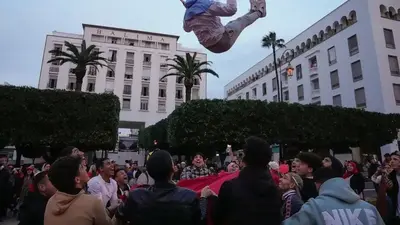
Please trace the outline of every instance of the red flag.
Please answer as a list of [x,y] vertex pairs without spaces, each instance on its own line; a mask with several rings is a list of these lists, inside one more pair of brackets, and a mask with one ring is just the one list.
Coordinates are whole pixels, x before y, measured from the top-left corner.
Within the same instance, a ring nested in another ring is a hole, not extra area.
[[235,178],[238,176],[239,172],[232,173],[222,172],[217,175],[215,175],[188,180],[182,180],[177,183],[178,186],[187,188],[192,190],[199,194],[200,194],[202,189],[207,186],[218,195],[221,187],[224,182]]

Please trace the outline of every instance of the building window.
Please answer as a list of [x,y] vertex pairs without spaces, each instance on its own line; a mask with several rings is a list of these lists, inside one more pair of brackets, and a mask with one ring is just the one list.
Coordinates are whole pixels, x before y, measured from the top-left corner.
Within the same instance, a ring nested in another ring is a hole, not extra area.
[[109,53],[110,57],[109,55],[109,61],[112,62],[116,62],[117,60],[117,51],[115,50],[110,50]]
[[90,66],[88,71],[88,75],[92,76],[96,76],[97,74],[97,70],[95,66]]
[[336,64],[337,60],[336,57],[336,52],[335,47],[330,47],[332,48],[328,49],[328,55],[329,65],[331,65]]
[[301,64],[300,64],[296,66],[296,76],[297,80],[303,79],[302,78],[302,68]]
[[90,92],[94,92],[95,90],[95,81],[93,80],[89,80],[87,86],[87,91]]
[[342,104],[341,95],[339,94],[334,96],[333,96],[332,100],[333,98],[333,106],[342,106]]
[[140,110],[147,111],[148,111],[148,101],[146,100],[141,100],[140,105]]
[[310,71],[311,71],[315,70],[318,66],[318,63],[317,58],[318,57],[314,56],[313,57],[309,59],[309,65]]
[[158,105],[158,110],[156,111],[161,112],[166,112],[166,103],[164,102],[160,102],[159,100]]
[[315,80],[314,78],[311,82],[311,86],[313,91],[319,91],[320,87],[319,86],[319,80],[317,77]]
[[268,84],[264,83],[262,85],[262,92],[263,96],[267,95],[267,85]]
[[278,102],[278,96],[276,95],[273,96],[273,101],[276,102]]
[[131,66],[126,66],[125,69],[125,79],[129,79],[129,80],[133,79],[133,67]]
[[200,80],[197,78],[195,78],[194,81],[194,85],[200,85]]
[[169,48],[170,48],[168,43],[160,43],[160,46],[162,50],[169,50]]
[[159,97],[162,98],[166,98],[166,89],[159,89]]
[[366,101],[365,90],[364,88],[360,88],[355,90],[355,96],[356,106],[359,107],[366,107]]
[[304,86],[302,85],[298,85],[297,89],[298,97],[298,101],[300,101],[304,100]]
[[57,86],[57,78],[50,78],[48,84],[48,88],[56,88]]
[[176,97],[174,98],[179,99],[183,99],[183,90],[181,89],[177,89],[176,92]]
[[144,54],[143,66],[144,65],[151,65],[151,54]]
[[395,43],[393,31],[389,29],[382,29],[384,30],[384,34],[386,46],[388,48],[395,49]]
[[176,78],[176,83],[179,84],[183,84],[183,78],[178,76]]
[[114,81],[112,80],[106,80],[106,84],[105,91],[107,93],[112,93],[114,90]]
[[149,95],[149,87],[147,86],[143,86],[141,92],[141,96],[148,97]]
[[272,79],[272,87],[273,91],[276,91],[277,89],[278,83],[276,77]]
[[246,100],[249,100],[249,92],[246,92]]
[[399,64],[397,56],[393,56],[389,55],[388,57],[390,70],[391,71],[391,75],[394,76],[400,76],[400,71]]
[[359,81],[363,79],[361,63],[359,59],[358,61],[352,63],[351,65],[353,80],[353,82],[355,82]]
[[340,87],[339,77],[338,74],[338,70],[335,70],[331,72],[330,75],[331,81],[331,85],[332,89],[336,89]]
[[134,64],[134,53],[132,52],[127,52],[126,57],[126,64]]
[[393,84],[393,90],[395,99],[396,105],[400,105],[400,84]]
[[241,98],[242,100],[242,96],[240,95],[236,98],[240,100]]
[[109,65],[109,67],[107,71],[106,77],[110,78],[114,78],[115,76],[115,65]]
[[131,91],[132,87],[131,85],[126,85],[125,83],[123,91],[124,96],[125,95],[131,95]]
[[255,98],[257,97],[257,88],[253,88],[252,91],[252,97]]
[[[58,51],[59,52],[63,51],[62,50],[63,45],[61,44],[54,44],[54,50]],[[60,53],[54,53],[53,52],[52,57],[55,57],[60,56]]]
[[123,98],[122,109],[130,109],[130,105],[131,101],[129,98]]
[[288,91],[284,91],[283,94],[283,100],[285,101],[289,101],[289,91],[287,90]]
[[352,56],[358,53],[359,51],[357,36],[358,35],[354,35],[349,38],[348,39],[348,44],[349,52],[350,56]]
[[76,84],[76,82],[74,81],[70,81],[72,82],[69,82],[68,86],[68,90],[75,90]]

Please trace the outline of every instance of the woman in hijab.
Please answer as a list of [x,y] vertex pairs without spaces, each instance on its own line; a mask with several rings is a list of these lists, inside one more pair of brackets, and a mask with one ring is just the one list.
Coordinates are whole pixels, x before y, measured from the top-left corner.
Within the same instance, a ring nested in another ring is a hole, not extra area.
[[352,161],[349,161],[347,165],[346,171],[343,176],[343,180],[344,179],[348,182],[349,182],[351,188],[363,199],[363,191],[365,187],[365,180],[361,173],[360,172],[358,167],[356,163]]

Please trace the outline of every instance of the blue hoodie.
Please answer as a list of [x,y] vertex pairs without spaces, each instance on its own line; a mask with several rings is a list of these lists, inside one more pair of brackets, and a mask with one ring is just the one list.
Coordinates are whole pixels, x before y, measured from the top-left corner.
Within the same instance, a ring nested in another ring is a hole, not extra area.
[[385,225],[376,208],[370,204],[360,199],[360,197],[353,191],[345,180],[341,178],[333,178],[323,183],[320,188],[318,197],[310,199],[307,203],[304,204],[300,211],[284,221],[282,225],[361,225]]
[[213,0],[187,0],[185,3],[186,10],[184,18],[185,21],[192,19],[194,16],[199,15],[206,12],[209,8],[214,2]]

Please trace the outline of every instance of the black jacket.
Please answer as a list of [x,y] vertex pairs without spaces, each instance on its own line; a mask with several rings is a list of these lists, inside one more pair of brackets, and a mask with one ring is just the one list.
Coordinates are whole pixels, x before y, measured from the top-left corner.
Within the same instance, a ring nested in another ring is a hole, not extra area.
[[213,216],[214,225],[258,225],[262,224],[275,225],[280,225],[283,219],[281,212],[282,201],[278,190],[272,179],[271,175],[268,169],[245,167],[240,173],[238,177],[232,180],[224,182],[220,190],[219,195],[214,205]]
[[157,225],[161,224],[182,225],[195,225],[200,223],[201,219],[201,213],[198,199],[196,193],[188,189],[178,187],[174,184],[168,183],[156,183],[155,185],[145,188],[138,188],[130,192],[127,202],[123,205],[120,206],[116,214],[117,217],[132,224],[139,225]]
[[316,198],[319,194],[317,188],[316,188],[314,180],[310,178],[303,178],[303,187],[300,192],[302,197],[303,202],[307,202],[310,198]]
[[398,196],[400,185],[397,180],[396,173],[396,171],[392,171],[388,176],[388,179],[392,181],[393,185],[393,187],[392,188],[387,190],[387,196],[391,199],[392,205],[390,216],[394,217],[396,216],[396,212],[398,205]]
[[19,217],[20,222],[19,225],[43,225],[44,223],[44,214],[48,198],[37,192],[29,192],[27,196],[24,199],[24,201],[20,208],[20,212]]
[[356,192],[354,193],[360,194],[364,191],[365,187],[365,180],[362,174],[360,173],[356,174],[354,174],[350,179],[350,187]]

